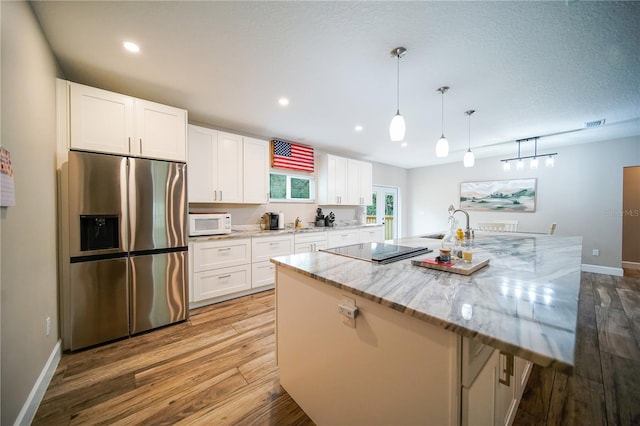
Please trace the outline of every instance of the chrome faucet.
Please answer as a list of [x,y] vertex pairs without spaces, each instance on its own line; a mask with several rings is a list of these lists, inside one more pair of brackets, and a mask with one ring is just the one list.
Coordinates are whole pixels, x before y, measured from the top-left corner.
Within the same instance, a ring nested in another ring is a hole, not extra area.
[[460,209],[455,209],[454,205],[450,205],[448,209],[449,216],[453,217],[453,215],[457,212],[461,212],[465,214],[466,218],[466,222],[465,239],[468,239],[467,240],[471,238],[471,230],[469,224],[469,216],[468,212],[465,211]]

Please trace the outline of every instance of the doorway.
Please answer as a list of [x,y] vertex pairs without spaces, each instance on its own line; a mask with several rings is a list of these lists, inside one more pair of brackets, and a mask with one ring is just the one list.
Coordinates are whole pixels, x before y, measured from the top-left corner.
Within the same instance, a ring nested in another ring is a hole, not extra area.
[[378,185],[373,185],[372,204],[366,207],[367,221],[368,224],[380,224],[384,225],[384,240],[390,240],[398,238],[398,188]]

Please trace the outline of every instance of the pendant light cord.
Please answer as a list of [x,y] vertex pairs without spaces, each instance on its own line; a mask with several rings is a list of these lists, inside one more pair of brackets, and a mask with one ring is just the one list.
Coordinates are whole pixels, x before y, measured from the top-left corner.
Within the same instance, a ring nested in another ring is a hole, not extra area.
[[444,137],[444,133],[443,131],[444,125],[443,127],[444,121],[444,91],[441,91],[442,96],[441,99],[441,123],[442,137]]
[[400,55],[398,51],[397,53],[397,114],[399,114],[399,90],[400,84],[399,82],[400,78],[399,69]]
[[469,133],[468,136],[468,149],[470,152],[470,122],[471,114],[468,114],[469,119],[468,132]]

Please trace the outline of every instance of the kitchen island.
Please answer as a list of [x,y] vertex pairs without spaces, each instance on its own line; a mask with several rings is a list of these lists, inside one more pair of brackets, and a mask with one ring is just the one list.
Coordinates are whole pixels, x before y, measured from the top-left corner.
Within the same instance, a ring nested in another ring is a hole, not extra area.
[[[491,264],[468,277],[414,266],[409,259],[382,265],[323,252],[284,256],[272,259],[277,267],[276,291],[277,303],[277,355],[282,385],[317,424],[472,424],[509,422],[513,417],[532,362],[544,366],[549,366],[570,374],[573,367],[581,257],[581,238],[516,233],[486,234],[477,232],[474,242],[474,256],[488,256]],[[415,237],[394,241],[405,246],[438,248],[441,241]],[[352,305],[357,306],[359,314],[353,321],[343,314]],[[435,257],[435,252],[417,259]]]

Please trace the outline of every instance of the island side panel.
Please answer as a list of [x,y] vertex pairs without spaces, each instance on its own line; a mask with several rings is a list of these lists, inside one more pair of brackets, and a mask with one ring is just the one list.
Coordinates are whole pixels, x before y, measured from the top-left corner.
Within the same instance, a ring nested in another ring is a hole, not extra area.
[[[459,424],[459,337],[455,334],[310,278],[306,275],[277,266],[276,299],[277,357],[280,373],[280,383],[317,425],[362,424],[448,424]],[[337,309],[344,296],[355,299],[360,312],[354,329],[344,324]]]

